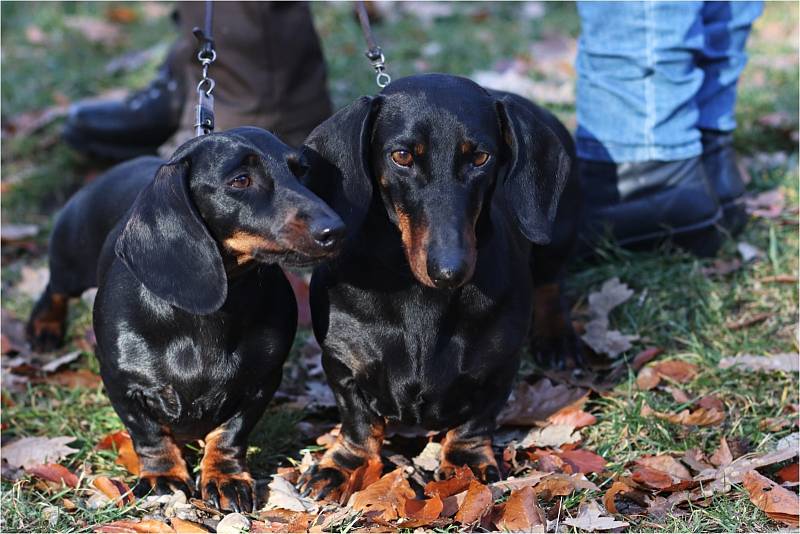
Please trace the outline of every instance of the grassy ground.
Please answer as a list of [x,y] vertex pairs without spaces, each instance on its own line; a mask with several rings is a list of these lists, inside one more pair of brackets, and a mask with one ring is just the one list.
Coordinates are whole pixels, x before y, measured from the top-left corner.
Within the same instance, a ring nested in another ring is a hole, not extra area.
[[[578,312],[584,308],[586,295],[614,275],[635,289],[637,295],[612,315],[613,327],[642,337],[630,352],[652,345],[699,365],[702,372],[684,388],[692,399],[714,393],[724,401],[728,415],[723,425],[689,430],[639,414],[644,402],[656,410],[675,411],[684,408],[663,391],[639,391],[633,373],[610,393],[593,399],[588,406],[600,421],[584,431],[584,446],[608,459],[611,472],[622,472],[627,462],[648,453],[682,452],[696,446],[710,454],[723,436],[748,442],[753,451],[765,450],[792,429],[769,433],[758,426],[763,419],[777,416],[787,403],[798,403],[798,376],[783,373],[761,374],[717,369],[721,357],[739,354],[768,354],[797,351],[797,285],[764,282],[765,277],[798,273],[798,239],[796,218],[789,221],[754,219],[740,238],[764,251],[764,257],[724,277],[708,277],[702,270],[711,263],[673,252],[633,254],[611,248],[600,264],[575,266],[568,286]],[[169,21],[146,3],[130,6],[138,19],[122,26],[123,39],[109,44],[94,42],[64,24],[67,17],[88,16],[104,20],[111,6],[105,3],[2,3],[2,212],[4,224],[28,222],[40,225],[39,253],[2,256],[2,307],[24,318],[33,302],[16,288],[24,266],[45,264],[42,252],[55,209],[96,169],[58,141],[59,121],[26,136],[6,136],[6,125],[26,114],[116,87],[135,88],[150,78],[171,33]],[[375,30],[386,51],[391,73],[396,77],[427,69],[468,75],[524,54],[528,44],[553,33],[574,38],[579,30],[574,4],[547,4],[539,17],[520,4],[475,4],[451,7],[442,17],[430,18],[426,10],[389,12]],[[737,149],[747,159],[753,193],[779,187],[787,197],[787,212],[798,209],[797,137],[798,95],[797,37],[798,11],[797,4],[768,4],[765,15],[758,21],[749,48],[752,59],[742,79],[738,109]],[[122,427],[101,389],[71,389],[48,385],[32,386],[5,396],[2,417],[2,441],[23,436],[74,436],[80,452],[64,463],[73,470],[87,469],[130,479],[108,451],[93,450],[102,435]],[[337,107],[375,89],[357,24],[345,4],[315,4],[314,13],[328,61],[331,92]],[[81,531],[114,518],[140,515],[136,509],[79,510],[70,514],[47,515],[49,507],[60,507],[65,494],[40,491],[30,482],[2,482],[1,531]],[[743,490],[739,489],[655,525],[645,518],[634,524],[636,530],[697,531],[770,531],[779,528],[751,504]],[[273,408],[266,414],[253,439],[253,463],[257,475],[264,478],[273,467],[312,442],[296,429],[304,414]],[[110,76],[104,71],[109,60],[131,50],[155,48],[154,57],[130,72]],[[84,347],[78,343],[90,323],[88,306],[74,308],[69,350]],[[764,321],[736,331],[725,325],[759,313],[769,314]],[[574,124],[574,107],[561,103],[554,108],[570,124]],[[727,242],[719,256],[725,260],[737,257],[735,240]],[[88,351],[73,367],[97,368],[92,354]],[[760,120],[764,115],[778,113],[778,125]],[[35,34],[35,28],[45,31],[44,40]]]

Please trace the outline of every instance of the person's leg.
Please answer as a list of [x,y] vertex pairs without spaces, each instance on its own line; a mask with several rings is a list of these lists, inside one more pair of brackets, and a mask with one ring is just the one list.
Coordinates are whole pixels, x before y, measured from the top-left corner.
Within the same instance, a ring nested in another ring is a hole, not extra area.
[[[326,85],[326,71],[321,46],[313,25],[309,5],[305,2],[214,2],[213,36],[218,59],[209,67],[209,74],[215,81],[215,132],[243,125],[258,126],[272,131],[288,144],[298,146],[313,128],[332,113]],[[180,35],[191,35],[192,27],[201,26],[205,12],[205,2],[182,2],[178,4]],[[184,108],[178,137],[188,138],[194,135],[196,83],[187,83],[187,101],[193,104]],[[183,76],[189,80],[199,80],[200,66],[193,56],[183,67]],[[176,145],[186,139],[176,139]]]
[[700,247],[689,237],[713,227],[720,215],[714,194],[710,189],[699,157],[702,151],[701,136],[697,126],[699,111],[695,97],[703,82],[703,72],[694,61],[704,42],[700,2],[579,2],[582,30],[578,53],[577,115],[578,119],[577,147],[589,223],[582,235],[587,242],[596,242],[607,229],[620,244],[634,246],[652,243],[670,235],[700,255],[714,254],[718,244],[712,235],[701,235]]
[[[313,128],[332,112],[326,85],[326,72],[321,47],[312,23],[309,6],[304,2],[214,2],[213,35],[218,58],[208,71],[217,84],[214,91],[216,132],[242,125],[258,126],[272,131],[289,144],[298,145]],[[108,159],[124,159],[155,152],[158,147],[178,131],[163,150],[167,153],[194,134],[196,87],[202,71],[196,57],[198,45],[192,34],[193,27],[202,27],[205,15],[205,2],[179,2],[176,7],[179,35],[156,81],[131,99],[98,103],[80,102],[75,105],[65,127],[65,137],[77,150]],[[153,90],[154,86],[170,89]]]
[[726,227],[733,233],[737,233],[744,225],[747,217],[743,205],[744,184],[735,162],[732,133],[736,125],[734,112],[736,100],[736,85],[747,60],[745,46],[753,22],[761,14],[763,6],[762,2],[705,2],[702,11],[704,30],[704,45],[700,52],[697,63],[704,73],[704,80],[696,99],[699,111],[698,126],[702,134],[704,166],[724,211]]

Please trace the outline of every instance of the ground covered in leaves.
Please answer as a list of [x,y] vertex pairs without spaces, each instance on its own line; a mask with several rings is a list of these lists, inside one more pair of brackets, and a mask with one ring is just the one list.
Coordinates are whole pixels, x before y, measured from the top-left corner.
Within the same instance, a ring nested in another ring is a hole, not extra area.
[[[171,33],[167,6],[160,4],[78,4],[2,4],[2,482],[0,531],[202,532],[457,530],[549,531],[773,531],[798,525],[798,343],[797,339],[798,201],[798,10],[795,4],[768,4],[750,40],[750,62],[741,82],[736,143],[748,183],[749,226],[742,236],[727,242],[717,259],[701,261],[668,249],[638,255],[605,247],[600,263],[573,266],[569,286],[576,326],[595,353],[590,370],[580,376],[540,372],[526,359],[494,443],[506,479],[496,484],[482,485],[466,469],[445,482],[435,480],[440,435],[414,435],[401,428],[387,435],[382,465],[371,464],[356,472],[336,501],[313,503],[293,490],[298,476],[336,439],[336,414],[306,321],[286,369],[283,387],[251,438],[249,462],[258,482],[261,509],[252,515],[223,514],[183,494],[134,501],[128,492],[138,466],[130,441],[104,394],[93,353],[90,292],[72,308],[67,347],[55,354],[32,354],[25,345],[21,327],[46,279],[46,242],[55,212],[75,189],[103,169],[66,148],[57,135],[69,102],[94,94],[119,94],[146,83],[163,56]],[[574,55],[578,24],[574,4],[526,2],[514,4],[379,4],[376,29],[394,77],[429,70],[468,75],[485,84],[518,92],[551,108],[574,128]],[[337,107],[374,90],[358,27],[346,3],[313,6],[330,68],[329,86]],[[203,443],[189,444],[188,457],[197,457]]]

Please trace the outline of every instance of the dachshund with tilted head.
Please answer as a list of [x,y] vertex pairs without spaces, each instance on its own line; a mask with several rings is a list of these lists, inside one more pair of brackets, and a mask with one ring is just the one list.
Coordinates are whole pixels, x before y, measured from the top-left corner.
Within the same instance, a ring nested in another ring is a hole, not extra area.
[[340,213],[348,228],[347,242],[339,258],[316,268],[311,283],[311,304],[315,335],[322,346],[324,370],[337,401],[342,423],[339,441],[301,478],[300,488],[319,498],[331,497],[358,467],[379,456],[387,421],[446,432],[438,476],[449,477],[456,467],[469,466],[481,480],[495,480],[501,475],[491,446],[496,417],[508,398],[526,339],[539,362],[552,364],[579,359],[579,350],[561,292],[561,279],[575,239],[579,207],[578,185],[573,167],[574,150],[570,134],[553,115],[516,95],[487,90],[463,77],[429,74],[396,80],[374,98],[364,97],[336,114],[312,132],[303,151],[310,165],[308,186]]
[[33,347],[47,350],[63,342],[68,299],[93,286],[99,286],[94,307],[94,326],[102,377],[111,403],[129,431],[140,462],[140,478],[134,493],[168,493],[177,488],[192,496],[195,485],[181,451],[181,443],[202,438],[206,445],[200,465],[199,488],[201,497],[225,509],[250,511],[256,508],[254,485],[245,463],[248,436],[277,388],[296,331],[297,309],[292,289],[279,266],[311,266],[335,255],[344,239],[344,224],[331,209],[297,180],[307,169],[302,157],[265,130],[246,127],[196,138],[181,146],[168,162],[148,156],[115,167],[74,195],[58,218],[50,242],[50,280],[27,325]]

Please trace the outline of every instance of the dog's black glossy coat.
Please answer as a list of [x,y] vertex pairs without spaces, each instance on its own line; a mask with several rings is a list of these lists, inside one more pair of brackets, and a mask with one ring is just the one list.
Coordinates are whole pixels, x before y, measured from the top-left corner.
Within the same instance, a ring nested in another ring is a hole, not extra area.
[[263,129],[239,128],[194,139],[182,146],[168,163],[149,156],[119,165],[76,194],[61,212],[52,235],[50,251],[51,279],[31,318],[28,330],[35,345],[53,345],[62,341],[65,316],[53,304],[81,294],[87,287],[99,286],[94,309],[94,326],[103,381],[113,405],[129,431],[140,459],[141,476],[136,492],[169,492],[173,486],[188,492],[193,485],[179,446],[187,440],[206,439],[205,453],[201,463],[201,496],[231,509],[253,509],[253,484],[244,464],[248,436],[278,386],[296,329],[296,305],[291,287],[278,265],[310,265],[337,252],[345,230],[341,218],[296,180],[306,168],[299,155]]
[[[509,395],[535,307],[537,312],[531,337],[533,351],[542,362],[577,357],[577,346],[560,293],[560,280],[575,239],[579,206],[572,137],[553,115],[516,95],[488,91],[464,78],[431,74],[395,80],[375,98],[362,98],[318,127],[307,140],[310,187],[338,212],[348,225],[349,240],[339,259],[316,268],[312,281],[311,302],[315,334],[323,349],[323,363],[342,417],[342,437],[303,483],[318,496],[329,494],[358,466],[378,454],[386,419],[436,430],[449,430],[443,452],[442,472],[467,464],[484,479],[499,476],[490,445],[497,415]],[[414,157],[410,167],[396,163],[391,154],[399,149]],[[329,179],[338,170],[338,180]]]

